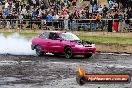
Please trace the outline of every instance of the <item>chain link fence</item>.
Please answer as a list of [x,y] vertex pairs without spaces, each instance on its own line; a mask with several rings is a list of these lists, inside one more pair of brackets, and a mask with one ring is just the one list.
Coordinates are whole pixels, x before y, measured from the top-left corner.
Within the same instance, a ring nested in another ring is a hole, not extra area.
[[38,20],[30,19],[0,19],[0,29],[9,30],[14,30],[12,29],[19,30],[35,30],[33,31],[38,30],[70,30],[75,31],[73,30],[78,31],[88,31],[93,32],[97,31],[97,32],[101,31],[106,32],[111,32],[115,31],[115,27],[116,29],[117,30],[119,31],[117,32],[131,32],[132,30],[132,19],[123,20],[113,19],[104,19],[100,20],[90,19],[75,19],[69,20],[65,19],[67,20],[62,19],[54,20],[50,22],[46,21],[47,20],[37,19]]

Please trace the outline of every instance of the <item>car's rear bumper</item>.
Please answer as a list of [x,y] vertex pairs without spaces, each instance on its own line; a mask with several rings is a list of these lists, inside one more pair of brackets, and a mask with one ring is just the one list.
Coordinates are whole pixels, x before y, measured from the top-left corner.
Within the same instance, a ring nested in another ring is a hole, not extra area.
[[83,47],[77,48],[79,47],[75,47],[71,50],[73,50],[73,54],[78,55],[83,55],[91,53],[95,53],[96,49],[96,47]]

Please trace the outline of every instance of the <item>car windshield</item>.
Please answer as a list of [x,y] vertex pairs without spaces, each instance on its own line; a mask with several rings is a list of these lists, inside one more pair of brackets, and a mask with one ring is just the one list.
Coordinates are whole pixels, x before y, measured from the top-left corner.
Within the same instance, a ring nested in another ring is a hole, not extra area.
[[61,33],[60,35],[63,39],[72,41],[76,40],[80,40],[77,36],[71,33]]

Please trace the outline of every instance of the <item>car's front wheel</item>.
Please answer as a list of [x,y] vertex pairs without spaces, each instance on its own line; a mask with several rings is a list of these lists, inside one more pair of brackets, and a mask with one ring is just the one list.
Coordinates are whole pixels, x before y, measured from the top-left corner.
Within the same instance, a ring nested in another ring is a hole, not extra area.
[[68,60],[69,59],[73,57],[73,53],[71,48],[70,47],[66,47],[64,51],[65,52],[65,56]]
[[34,48],[36,48],[36,54],[39,56],[43,56],[45,54],[42,50],[42,48],[38,45]]
[[85,58],[90,58],[92,55],[92,53],[84,55]]

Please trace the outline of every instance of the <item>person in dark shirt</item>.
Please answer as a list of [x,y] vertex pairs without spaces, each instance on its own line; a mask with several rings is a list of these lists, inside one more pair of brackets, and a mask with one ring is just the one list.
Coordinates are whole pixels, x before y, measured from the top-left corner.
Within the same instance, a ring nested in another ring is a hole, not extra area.
[[36,15],[40,14],[39,13],[39,8],[40,10],[39,6],[36,10]]
[[73,17],[73,13],[69,14],[69,16],[68,20],[69,18],[68,22],[69,20],[68,25],[69,29],[73,29],[72,28]]
[[129,17],[128,14],[125,18],[125,28],[128,29],[131,22]]
[[30,7],[30,5],[28,3],[26,6],[26,11],[29,11]]
[[11,17],[12,18],[11,25],[13,29],[17,20],[17,16],[16,18],[15,13],[13,13]]
[[107,18],[106,17],[108,11],[108,9],[105,4],[103,10],[102,8],[103,14],[103,18]]
[[113,16],[111,15],[109,15],[108,20],[108,32],[112,32],[113,19]]
[[2,13],[0,13],[0,19],[3,19]]
[[19,7],[20,5],[18,0],[15,5],[15,8],[18,13],[19,13]]
[[127,12],[129,18],[132,18],[132,9],[128,9]]
[[86,10],[86,19],[89,19],[89,15],[90,15],[88,10]]
[[39,6],[39,0],[36,0],[36,6]]

